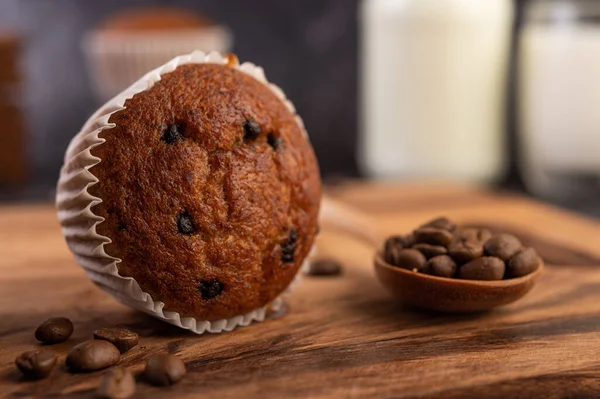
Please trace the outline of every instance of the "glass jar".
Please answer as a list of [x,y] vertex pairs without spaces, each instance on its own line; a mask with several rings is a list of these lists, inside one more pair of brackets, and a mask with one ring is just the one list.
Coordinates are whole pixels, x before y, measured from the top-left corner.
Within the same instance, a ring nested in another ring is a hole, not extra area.
[[528,189],[535,194],[553,200],[570,202],[600,198],[600,1],[594,0],[567,1],[563,0],[534,0],[525,5],[524,20],[519,39],[518,86],[518,112],[521,159],[520,167],[524,181]]
[[360,142],[358,156],[363,173],[370,177],[383,177],[455,180],[478,183],[490,183],[501,177],[505,165],[504,148],[506,80],[513,14],[513,0],[362,0],[360,9],[361,119]]

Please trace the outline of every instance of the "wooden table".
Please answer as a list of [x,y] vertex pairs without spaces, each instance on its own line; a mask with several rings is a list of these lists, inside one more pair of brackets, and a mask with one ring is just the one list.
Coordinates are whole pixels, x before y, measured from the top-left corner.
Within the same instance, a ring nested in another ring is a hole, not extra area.
[[[532,293],[518,302],[490,313],[475,315],[444,315],[408,310],[390,298],[375,279],[371,263],[372,248],[325,226],[319,241],[320,254],[338,257],[345,265],[345,273],[339,278],[306,278],[289,298],[287,315],[224,334],[196,336],[157,321],[120,305],[89,282],[72,258],[63,241],[51,205],[11,206],[0,209],[0,398],[43,397],[90,398],[103,372],[81,375],[67,374],[64,365],[65,354],[75,343],[90,338],[94,328],[123,324],[143,335],[139,346],[123,356],[120,365],[140,372],[146,358],[162,350],[179,355],[186,363],[190,374],[179,384],[170,388],[154,388],[139,382],[136,398],[168,398],[421,397],[455,398],[462,397],[517,398],[600,397],[600,224],[543,204],[513,196],[455,187],[418,185],[348,184],[329,190],[329,194],[366,212],[384,233],[405,232],[428,218],[445,214],[463,223],[505,228],[537,247],[549,266]],[[37,382],[23,382],[12,361],[20,352],[38,347],[32,334],[37,324],[48,317],[61,315],[73,319],[76,331],[68,342],[50,347],[59,354],[59,365],[48,379]]]

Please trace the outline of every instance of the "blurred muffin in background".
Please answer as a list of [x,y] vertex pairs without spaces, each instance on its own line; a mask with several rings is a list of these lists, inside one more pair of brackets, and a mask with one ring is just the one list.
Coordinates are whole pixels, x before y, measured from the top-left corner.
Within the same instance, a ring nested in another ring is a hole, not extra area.
[[233,37],[227,28],[189,10],[168,6],[154,6],[125,10],[111,16],[85,36],[82,44],[94,90],[100,101],[106,101],[134,82],[145,73],[179,55],[198,50],[209,52],[214,50],[223,53],[231,50]]

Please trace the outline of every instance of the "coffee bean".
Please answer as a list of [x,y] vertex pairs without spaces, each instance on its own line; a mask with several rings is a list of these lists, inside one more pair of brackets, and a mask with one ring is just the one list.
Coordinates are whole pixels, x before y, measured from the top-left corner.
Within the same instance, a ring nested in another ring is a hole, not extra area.
[[46,344],[54,344],[66,341],[73,333],[73,324],[69,319],[62,317],[48,319],[38,326],[35,332],[35,338],[39,341]]
[[539,258],[537,252],[532,248],[527,248],[520,251],[513,256],[509,261],[506,266],[506,277],[511,278],[523,276],[528,274],[536,270],[539,266]]
[[505,271],[505,264],[501,259],[494,257],[480,257],[469,262],[460,267],[458,273],[458,278],[472,280],[500,280],[503,278]]
[[51,350],[42,349],[38,350],[24,352],[15,359],[15,364],[27,379],[39,379],[47,377],[51,372],[56,364],[57,360],[56,356]]
[[415,270],[419,271],[423,269],[427,261],[424,255],[419,251],[415,249],[403,249],[398,252],[396,260],[395,266],[409,270]]
[[279,147],[281,143],[281,138],[277,136],[276,137],[273,133],[269,133],[267,136],[267,143],[275,150],[277,150]]
[[445,247],[437,245],[433,245],[424,243],[420,243],[413,245],[413,248],[419,250],[425,257],[429,259],[439,255],[443,255],[447,253],[447,249]]
[[247,140],[254,140],[259,137],[261,130],[260,126],[259,125],[255,120],[251,119],[250,119],[245,122],[243,127],[244,133],[244,139]]
[[66,359],[66,363],[70,370],[74,372],[87,372],[102,369],[111,366],[117,362],[120,357],[120,353],[116,346],[109,342],[104,340],[90,340],[81,343],[73,347],[69,352]]
[[168,144],[173,144],[178,141],[181,141],[184,137],[185,126],[181,124],[172,124],[166,128],[161,137],[161,140]]
[[119,367],[108,370],[105,374],[104,374],[96,392],[98,398],[107,399],[126,399],[130,397],[135,393],[136,385],[133,374],[129,371]]
[[109,342],[116,346],[119,349],[120,353],[124,353],[137,345],[139,341],[139,337],[136,333],[124,328],[102,328],[93,332],[94,339],[99,340],[104,340]]
[[342,265],[337,261],[333,259],[325,258],[317,259],[310,262],[309,267],[308,274],[315,276],[332,276],[341,274],[342,270]]
[[450,232],[446,230],[438,228],[428,227],[423,227],[425,228],[420,228],[414,231],[414,234],[416,243],[425,243],[433,245],[438,245],[446,247],[453,241],[454,235]]
[[287,239],[281,244],[281,261],[284,263],[290,263],[294,261],[295,249],[296,244],[298,237],[297,232],[294,228],[290,229]]
[[424,269],[425,273],[441,277],[452,278],[456,274],[457,266],[454,260],[450,256],[446,255],[441,255],[432,258],[428,261]]
[[499,258],[506,262],[508,262],[512,256],[522,249],[521,242],[514,235],[508,234],[497,234],[490,238],[484,245],[484,249],[486,254],[490,256],[494,256]]
[[196,230],[195,225],[191,217],[187,211],[182,211],[184,212],[179,213],[177,217],[177,225],[178,231],[182,234],[189,235],[193,234]]
[[456,235],[458,241],[463,241],[477,242],[483,244],[492,237],[492,233],[489,229],[483,228],[467,228],[458,232],[457,237]]
[[448,251],[450,255],[457,263],[462,264],[470,261],[483,255],[483,245],[482,243],[466,241],[464,242],[459,241],[453,243],[448,247]]
[[431,220],[424,224],[419,227],[421,228],[425,228],[429,227],[441,229],[446,230],[450,232],[454,232],[457,228],[456,224],[449,220],[448,218],[444,217],[441,217]]
[[177,357],[169,354],[161,354],[151,358],[147,361],[143,376],[145,380],[154,385],[163,386],[173,385],[182,379],[186,373],[186,368],[184,363]]
[[209,300],[214,298],[218,296],[222,293],[223,289],[223,284],[216,280],[205,280],[200,282],[198,288],[200,292],[202,299]]
[[484,251],[483,248],[484,243],[493,235],[488,229],[468,228],[458,232],[455,237],[454,241],[449,245],[448,250],[450,255],[457,263],[461,264],[466,263],[478,257],[482,256]]
[[396,259],[399,252],[403,249],[410,247],[409,242],[407,236],[398,235],[387,238],[384,244],[384,258],[386,262],[393,265],[397,265]]

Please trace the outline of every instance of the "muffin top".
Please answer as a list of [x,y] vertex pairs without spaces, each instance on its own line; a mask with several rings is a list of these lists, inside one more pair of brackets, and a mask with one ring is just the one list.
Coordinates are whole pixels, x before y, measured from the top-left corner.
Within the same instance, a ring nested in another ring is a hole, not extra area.
[[212,21],[205,17],[188,10],[181,8],[165,6],[152,6],[154,7],[137,8],[118,12],[101,23],[99,30],[107,32],[149,32],[154,31],[177,30],[193,29],[206,27],[214,25]]
[[122,260],[117,265],[120,275],[134,278],[145,292],[165,303],[165,309],[202,320],[217,320],[243,314],[263,306],[280,294],[289,285],[312,245],[316,231],[321,189],[318,166],[311,146],[294,115],[266,85],[233,67],[217,64],[187,64],[166,75],[149,89],[126,101],[125,108],[113,114],[108,121],[116,126],[99,134],[106,141],[91,151],[102,161],[89,170],[99,179],[88,191],[103,200],[92,211],[106,220],[97,225],[97,232],[113,240],[105,246],[106,253]]

